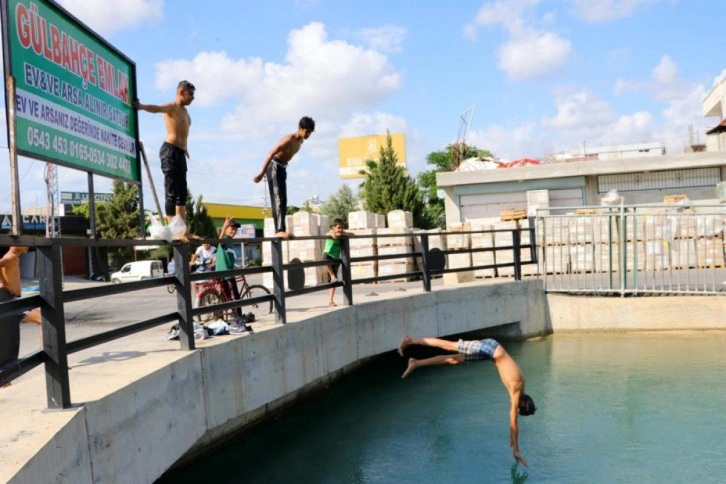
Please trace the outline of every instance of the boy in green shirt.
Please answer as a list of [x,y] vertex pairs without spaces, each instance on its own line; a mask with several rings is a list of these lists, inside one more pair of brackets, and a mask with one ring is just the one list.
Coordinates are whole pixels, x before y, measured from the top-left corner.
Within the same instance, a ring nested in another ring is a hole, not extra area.
[[[323,252],[323,259],[335,261],[326,267],[329,278],[329,282],[337,282],[336,274],[340,263],[340,256],[341,246],[340,239],[343,237],[350,237],[356,234],[344,231],[344,224],[343,220],[336,218],[333,222],[331,229],[327,234],[327,238]],[[331,287],[329,294],[329,306],[333,307],[336,306],[334,299],[335,287]]]

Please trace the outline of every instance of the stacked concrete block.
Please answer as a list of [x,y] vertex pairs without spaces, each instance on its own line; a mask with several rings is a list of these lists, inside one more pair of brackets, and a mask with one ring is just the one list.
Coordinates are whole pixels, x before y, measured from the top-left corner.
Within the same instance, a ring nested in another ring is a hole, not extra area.
[[[471,222],[451,223],[447,230],[448,232],[446,240],[447,246],[449,251],[463,251],[459,254],[453,253],[447,255],[447,269],[460,269],[472,266],[471,254],[469,250],[471,247]],[[444,285],[466,282],[472,282],[475,278],[474,271],[461,271],[457,272],[444,274]]]
[[[377,228],[369,228],[367,229],[349,229],[348,231],[356,235],[348,239],[351,258],[378,256],[377,237]],[[377,277],[378,261],[365,261],[363,262],[351,262],[351,276],[354,280],[373,277]]]
[[[289,248],[289,256],[290,260],[297,259],[303,262],[317,261],[322,260],[323,240],[291,240],[288,242]],[[323,235],[320,230],[320,215],[303,211],[298,211],[292,216],[294,232],[297,237],[307,237]],[[305,287],[309,287],[321,284],[324,282],[325,267],[308,267],[304,269],[305,275]]]
[[[473,219],[469,221],[472,232],[470,239],[471,243],[471,249],[494,249],[494,235],[491,231],[498,218],[485,218],[483,219]],[[494,265],[496,262],[496,252],[492,250],[484,252],[472,252],[471,263],[473,267],[487,265]],[[496,276],[496,272],[493,267],[488,269],[474,269],[474,276],[477,278],[487,278]]]
[[[404,254],[413,252],[413,244],[412,229],[405,227],[392,227],[394,228],[377,229],[378,239],[378,256],[387,255]],[[411,272],[415,270],[415,263],[413,257],[404,258],[400,258],[385,260],[380,260],[378,266],[378,275],[383,276]],[[407,279],[402,277],[401,280]]]
[[383,214],[375,214],[375,228],[386,228],[386,216]]
[[535,217],[538,215],[549,215],[549,211],[545,210],[549,208],[549,190],[532,190],[526,192],[527,200],[527,217]]
[[667,270],[671,268],[671,254],[669,242],[662,240],[648,240],[644,242],[645,248],[645,260],[644,269],[647,271],[654,271]]
[[569,258],[570,264],[570,273],[590,273],[594,272],[595,266],[595,246],[592,244],[580,244],[570,246]]
[[[493,224],[493,230],[498,231],[494,233],[494,244],[497,249],[496,256],[497,264],[514,263],[513,249],[500,249],[504,247],[512,247],[514,242],[511,230],[519,230],[520,226],[520,221],[498,221]],[[515,274],[513,266],[508,267],[501,267],[496,270],[499,277],[511,277]]]
[[374,213],[365,211],[357,211],[353,212],[349,212],[348,217],[348,229],[367,229],[378,228],[378,215]]
[[697,253],[697,242],[693,239],[676,239],[669,243],[670,255],[670,259],[672,267],[678,269],[683,269],[696,267],[700,265],[704,259],[699,258],[700,253]]
[[[413,236],[413,247],[415,252],[422,253],[422,242],[423,234],[427,234],[429,251],[436,249],[440,251],[446,251],[446,239],[441,229],[437,228],[438,229],[422,230],[414,229]],[[416,267],[420,270],[422,267],[422,262],[421,257],[416,257]],[[439,275],[435,275],[432,277],[439,277]]]
[[398,210],[392,210],[387,215],[388,228],[413,228],[413,217],[412,213],[408,211]]
[[724,255],[724,238],[702,238],[695,241],[695,250],[697,263],[699,268],[716,268],[725,267],[726,263]]

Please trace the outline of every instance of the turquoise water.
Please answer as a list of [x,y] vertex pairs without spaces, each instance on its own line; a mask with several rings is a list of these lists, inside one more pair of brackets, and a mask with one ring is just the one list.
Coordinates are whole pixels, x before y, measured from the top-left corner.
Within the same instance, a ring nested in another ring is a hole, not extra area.
[[724,333],[671,333],[663,334],[618,334],[556,335],[541,341],[504,344],[525,372],[528,392],[539,406],[535,416],[520,417],[520,449],[530,467],[515,466],[508,443],[508,397],[491,362],[419,369],[406,380],[399,380],[406,360],[390,353],[334,384],[330,389],[245,434],[228,446],[164,477],[161,482],[171,482],[320,483],[447,483],[451,482],[666,483],[726,482],[726,365]]

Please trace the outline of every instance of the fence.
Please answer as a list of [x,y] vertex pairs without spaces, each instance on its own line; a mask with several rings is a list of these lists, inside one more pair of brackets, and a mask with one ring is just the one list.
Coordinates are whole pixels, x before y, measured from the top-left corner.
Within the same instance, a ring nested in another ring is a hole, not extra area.
[[565,215],[548,215],[546,211],[538,211],[537,221],[538,271],[548,292],[559,292],[605,295],[686,294],[726,294],[726,248],[724,244],[724,231],[726,220],[726,205],[680,205],[676,204],[605,207],[573,207],[564,209],[573,213]]
[[[245,239],[245,243],[271,243],[270,263],[259,267],[251,267],[215,272],[213,277],[259,274],[270,277],[272,294],[200,307],[193,307],[191,294],[194,283],[210,277],[209,273],[189,273],[190,244],[152,240],[103,240],[68,238],[18,237],[0,234],[0,246],[25,246],[37,248],[39,294],[0,303],[0,338],[7,338],[13,325],[17,326],[20,312],[40,307],[42,316],[43,349],[0,366],[0,387],[42,364],[45,368],[48,408],[67,408],[71,407],[68,355],[170,322],[179,322],[181,350],[194,350],[194,319],[204,314],[272,301],[277,323],[287,323],[286,301],[290,298],[335,287],[342,287],[345,304],[353,305],[352,286],[394,280],[421,280],[425,291],[431,291],[432,277],[491,270],[493,275],[510,270],[516,281],[522,278],[522,267],[537,265],[533,228],[516,227],[510,230],[465,231],[410,234],[413,241],[390,253],[353,257],[348,239],[343,239],[341,254],[342,278],[336,282],[316,284],[306,287],[293,275],[303,273],[307,268],[323,268],[330,261],[283,262],[284,246],[280,239]],[[175,274],[152,279],[63,291],[63,275],[61,261],[62,247],[109,248],[156,246],[170,244],[176,269]],[[176,285],[177,310],[73,341],[66,341],[65,303],[169,285]],[[352,270],[358,264],[379,263],[393,260],[404,260],[402,272],[353,277]],[[498,238],[506,242],[471,248],[470,244],[450,250],[432,245],[440,245],[437,238],[451,236],[455,240],[465,237],[484,237],[493,241]],[[448,268],[449,262],[464,254],[473,262],[475,254],[492,256],[481,264],[470,263],[465,267]],[[357,243],[371,239],[370,247],[390,237],[401,237],[394,234],[372,236],[361,234],[354,238]],[[297,237],[295,241],[322,240],[326,237]],[[220,243],[216,238],[197,242]]]

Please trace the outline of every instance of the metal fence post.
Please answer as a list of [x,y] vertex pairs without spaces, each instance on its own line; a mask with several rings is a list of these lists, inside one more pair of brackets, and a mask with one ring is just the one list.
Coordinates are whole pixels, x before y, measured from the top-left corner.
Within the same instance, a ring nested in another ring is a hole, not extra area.
[[513,235],[513,246],[514,276],[515,280],[520,281],[521,279],[521,234],[519,228],[517,228],[512,231]]
[[188,244],[176,242],[172,244],[173,261],[174,259],[177,293],[177,310],[179,314],[180,340],[181,348],[185,350],[191,350],[195,349],[194,329],[192,311],[192,302],[191,298],[192,286],[190,279],[190,270],[188,262]]
[[353,297],[350,255],[350,245],[348,237],[341,238],[341,265],[342,277],[344,285],[343,287],[344,303],[347,305],[353,305]]
[[279,238],[271,242],[272,271],[273,281],[273,292],[275,296],[274,305],[276,312],[276,322],[286,324],[285,293],[284,268],[282,253],[282,242]]
[[425,233],[420,233],[421,238],[422,264],[423,285],[425,292],[431,292],[431,277],[429,263],[429,235]]
[[43,348],[49,359],[45,364],[47,403],[49,408],[58,409],[71,407],[70,387],[68,369],[68,355],[66,341],[65,320],[62,285],[61,245],[55,240],[51,240],[51,245],[38,247],[39,259],[38,273],[40,288],[40,295],[43,300],[41,308],[42,324]]

